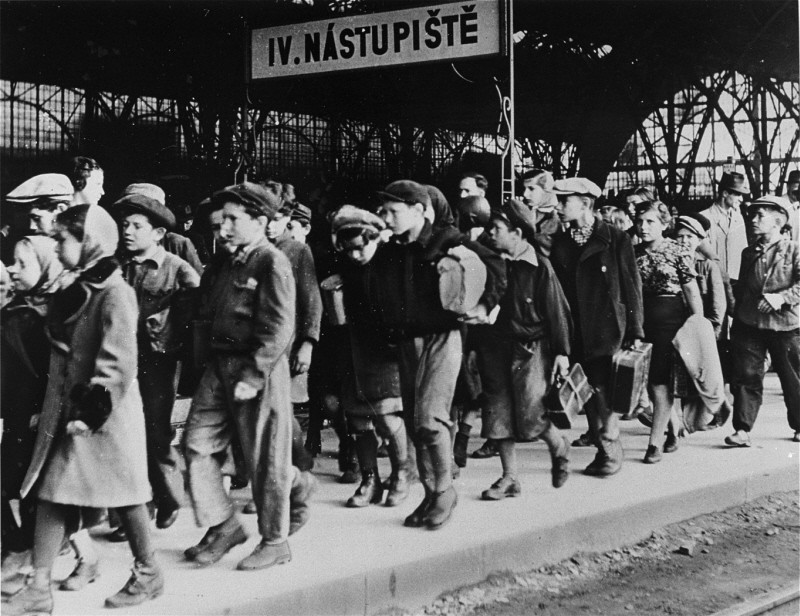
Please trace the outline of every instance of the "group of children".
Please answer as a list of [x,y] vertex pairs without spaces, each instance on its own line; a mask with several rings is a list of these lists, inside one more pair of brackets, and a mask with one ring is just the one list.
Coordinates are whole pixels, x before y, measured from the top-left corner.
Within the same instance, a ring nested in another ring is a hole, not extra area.
[[[65,538],[70,538],[78,556],[77,568],[61,587],[76,590],[100,575],[86,528],[96,524],[103,509],[119,520],[117,535],[128,540],[135,559],[131,580],[105,604],[110,607],[134,605],[161,595],[165,581],[153,553],[149,524],[166,529],[175,522],[187,491],[196,522],[208,531],[184,558],[206,567],[247,540],[223,476],[244,475],[250,482],[260,541],[237,569],[262,569],[292,560],[287,538],[309,521],[309,501],[314,491],[313,460],[293,411],[319,397],[313,367],[321,361],[315,350],[326,327],[338,331],[335,388],[327,393],[343,411],[362,477],[347,507],[404,503],[417,476],[425,494],[404,525],[437,530],[450,520],[459,499],[452,478],[466,462],[466,444],[477,409],[482,414],[482,435],[499,454],[503,475],[480,495],[487,501],[521,494],[515,443],[541,439],[549,449],[554,488],[568,481],[570,443],[553,423],[546,401],[549,389],[579,361],[594,393],[585,407],[596,456],[584,473],[604,477],[619,472],[623,459],[617,414],[610,403],[613,358],[623,348],[638,348],[652,330],[640,269],[661,241],[649,240],[635,253],[629,233],[602,221],[594,206],[601,189],[585,177],[554,181],[542,171],[526,174],[524,198],[492,208],[485,197],[486,179],[475,173],[462,179],[462,199],[452,211],[439,190],[410,180],[394,181],[376,194],[374,211],[344,204],[328,216],[335,278],[321,284],[307,239],[313,214],[280,184],[243,182],[215,192],[196,212],[213,233],[213,255],[203,268],[187,239],[174,232],[176,222],[158,185],[132,183],[107,210],[97,204],[102,192],[102,169],[84,158],[76,185],[57,173],[34,177],[6,197],[29,212],[33,233],[17,242],[10,274],[16,294],[3,309],[3,550],[32,554],[32,575],[4,566],[4,613],[52,613],[51,571]],[[174,449],[171,416],[182,368],[198,375],[179,453]],[[665,416],[660,406],[653,421],[652,452],[662,451]],[[779,306],[797,312],[800,270]],[[382,480],[376,463],[381,439],[391,461],[391,476]],[[660,235],[658,207],[636,210],[640,227],[652,221]],[[324,298],[339,325],[322,324]],[[18,499],[20,525],[11,514],[10,501]],[[178,464],[182,452],[186,467],[185,481]]]

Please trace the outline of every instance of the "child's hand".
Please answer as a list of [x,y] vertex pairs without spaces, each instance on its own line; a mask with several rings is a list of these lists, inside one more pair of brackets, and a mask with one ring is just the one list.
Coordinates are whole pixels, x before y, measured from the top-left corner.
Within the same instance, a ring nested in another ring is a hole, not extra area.
[[312,343],[308,341],[304,341],[300,346],[294,355],[291,362],[291,369],[292,375],[302,374],[308,371],[310,364],[312,355],[313,347]]
[[90,430],[87,424],[80,420],[74,420],[67,423],[66,430],[67,434],[75,436],[84,436],[89,434]]
[[570,362],[568,357],[564,355],[558,355],[555,359],[553,365],[553,370],[551,378],[551,382],[555,381],[557,376],[562,376],[560,377],[566,378],[569,373]]
[[234,391],[234,399],[237,401],[246,401],[255,398],[258,394],[258,389],[243,381],[241,381],[236,384]]
[[31,416],[29,422],[29,427],[31,430],[35,430],[39,427],[38,426],[40,418],[40,414],[36,413]]

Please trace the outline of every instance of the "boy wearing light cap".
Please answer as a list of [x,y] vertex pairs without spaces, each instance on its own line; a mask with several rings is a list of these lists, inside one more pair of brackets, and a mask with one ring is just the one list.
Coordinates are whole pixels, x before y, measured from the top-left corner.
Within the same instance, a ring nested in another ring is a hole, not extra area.
[[734,290],[736,301],[731,337],[733,371],[731,386],[734,397],[733,426],[736,432],[724,440],[727,445],[733,447],[750,447],[750,434],[756,420],[762,400],[766,353],[769,351],[773,367],[780,379],[787,411],[788,424],[794,433],[792,441],[800,442],[800,311],[800,248],[797,243],[781,233],[789,217],[791,205],[786,198],[766,195],[750,204],[754,214],[751,225],[757,243],[742,252],[738,283]]
[[202,289],[203,301],[202,313],[209,323],[210,355],[186,422],[184,442],[190,496],[198,525],[211,527],[199,543],[185,551],[186,558],[207,566],[221,559],[230,550],[248,539],[235,514],[232,502],[223,485],[221,463],[234,430],[239,437],[248,466],[258,517],[258,527],[262,538],[252,554],[238,563],[240,570],[262,569],[292,560],[287,540],[290,533],[289,505],[294,480],[299,491],[299,473],[291,464],[292,411],[289,394],[290,380],[287,354],[295,326],[295,284],[288,259],[265,236],[267,224],[277,211],[279,203],[276,196],[259,185],[247,182],[222,189],[212,196],[212,202],[223,204],[223,233],[237,249],[222,265],[210,288]]
[[176,393],[176,376],[180,351],[183,345],[192,309],[193,290],[199,286],[200,276],[189,264],[179,257],[168,252],[159,244],[167,230],[174,227],[175,215],[158,201],[136,193],[123,197],[113,205],[113,211],[121,221],[121,244],[125,257],[122,262],[123,276],[136,293],[139,310],[138,338],[138,378],[145,417],[147,444],[148,475],[153,491],[153,502],[156,508],[156,527],[164,529],[175,523],[183,498],[183,479],[178,463],[178,455],[171,443],[173,437],[171,419]]
[[400,345],[400,374],[404,412],[407,419],[413,418],[414,437],[420,479],[425,489],[425,498],[415,511],[405,519],[405,526],[438,529],[449,520],[458,501],[452,477],[451,405],[461,361],[462,345],[458,315],[444,310],[439,293],[439,276],[436,265],[450,248],[463,244],[488,264],[485,290],[476,308],[466,315],[466,322],[485,322],[501,296],[505,281],[499,256],[466,238],[451,225],[433,226],[425,216],[426,209],[431,207],[430,197],[425,187],[411,180],[400,180],[390,184],[378,194],[382,201],[379,214],[393,234],[392,240],[379,248],[371,264],[373,272],[372,288],[379,318],[389,338]]
[[558,195],[559,203],[557,210],[562,223],[568,228],[555,236],[550,258],[568,301],[572,313],[575,330],[571,359],[581,364],[595,393],[586,406],[587,419],[590,423],[590,432],[597,435],[597,455],[584,472],[594,476],[609,476],[619,471],[624,458],[619,436],[618,418],[610,408],[608,398],[612,374],[612,357],[621,347],[638,345],[643,337],[643,318],[642,285],[630,239],[627,234],[602,221],[594,215],[594,204],[602,192],[595,183],[585,178],[576,177],[555,182],[553,191]]
[[35,176],[24,182],[9,193],[5,198],[9,203],[28,207],[31,225],[30,230],[36,234],[49,236],[53,234],[53,226],[56,216],[67,209],[72,202],[73,190],[72,184],[67,176],[60,174],[48,173]]

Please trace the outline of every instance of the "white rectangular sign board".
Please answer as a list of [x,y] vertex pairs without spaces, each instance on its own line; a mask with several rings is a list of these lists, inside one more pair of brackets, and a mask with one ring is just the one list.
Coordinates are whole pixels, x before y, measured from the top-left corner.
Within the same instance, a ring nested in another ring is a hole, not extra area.
[[501,52],[500,0],[472,0],[368,15],[359,15],[253,30],[251,34],[251,76],[253,80],[310,74],[494,55]]

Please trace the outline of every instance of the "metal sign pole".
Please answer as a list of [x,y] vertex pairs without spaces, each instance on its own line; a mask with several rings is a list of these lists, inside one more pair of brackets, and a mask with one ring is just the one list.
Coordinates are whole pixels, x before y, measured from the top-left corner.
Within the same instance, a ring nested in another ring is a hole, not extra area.
[[497,86],[501,107],[501,122],[505,124],[508,140],[501,156],[501,192],[502,202],[514,198],[515,168],[516,149],[515,144],[515,130],[514,101],[515,81],[513,23],[513,0],[503,0],[503,8],[502,37],[505,47],[505,52],[508,63],[507,91],[503,93],[500,85]]

